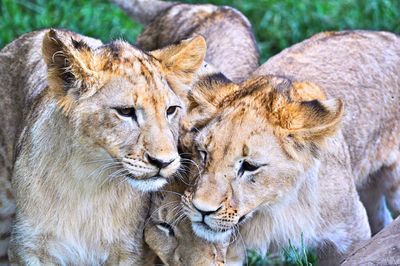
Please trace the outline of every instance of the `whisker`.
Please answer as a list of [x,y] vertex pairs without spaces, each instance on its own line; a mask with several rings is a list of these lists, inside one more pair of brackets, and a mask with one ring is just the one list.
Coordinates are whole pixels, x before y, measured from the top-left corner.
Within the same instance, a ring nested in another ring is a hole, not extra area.
[[238,235],[240,236],[241,241],[244,248],[245,256],[246,266],[248,266],[248,260],[247,251],[247,247],[243,238],[240,232],[240,230],[241,229],[237,228]]
[[158,190],[161,192],[166,192],[175,194],[181,197],[182,196],[184,195],[180,193],[175,191],[163,190]]
[[111,169],[116,166],[120,166],[118,164],[114,162],[110,162],[110,163],[103,164],[103,165],[97,168],[91,172],[92,173],[88,175],[88,178],[90,178],[99,171],[99,172],[96,177],[97,178],[105,171]]
[[[119,168],[113,172],[106,177],[103,181],[100,186],[102,186],[107,183],[112,181],[115,177],[116,176],[118,175],[126,169],[120,168],[120,166],[117,167]],[[109,169],[110,171],[111,169],[116,167],[118,166],[115,166]]]
[[164,204],[160,206],[153,211],[151,213],[147,219],[146,218],[145,226],[146,226],[154,214],[155,213],[161,209],[165,208],[170,205],[173,204],[179,204],[180,202],[180,200],[176,200],[178,201],[172,201]]

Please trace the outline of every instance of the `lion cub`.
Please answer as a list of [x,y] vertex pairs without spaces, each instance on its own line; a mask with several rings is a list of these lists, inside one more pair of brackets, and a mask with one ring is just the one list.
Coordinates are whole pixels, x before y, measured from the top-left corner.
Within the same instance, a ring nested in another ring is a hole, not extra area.
[[[51,30],[38,32],[17,40],[2,51],[3,56],[18,58],[13,64],[22,64],[21,70],[32,69],[17,73],[4,71],[3,75],[10,75],[20,80],[17,86],[1,84],[2,89],[14,95],[17,90],[26,98],[15,100],[21,108],[13,111],[22,113],[21,130],[16,147],[12,181],[16,202],[16,222],[11,236],[10,259],[12,264],[27,265],[49,264],[72,265],[114,265],[118,264],[143,265],[146,261],[145,248],[142,234],[148,208],[148,194],[143,192],[160,190],[181,166],[180,159],[177,149],[179,121],[186,108],[179,95],[187,92],[197,71],[202,64],[206,48],[204,39],[200,36],[160,50],[147,53],[120,40],[97,48],[87,44],[83,38],[68,32]],[[29,52],[25,41],[28,37],[35,44]],[[12,65],[9,69],[19,69]]]
[[[356,184],[359,189],[374,231],[391,220],[385,214],[384,196],[394,211],[399,212],[400,110],[397,105],[400,100],[400,39],[396,35],[383,32],[354,31],[321,34],[285,50],[271,59],[257,70],[253,77],[241,84],[226,83],[211,90],[202,88],[192,91],[192,105],[198,108],[194,115],[187,118],[195,129],[198,121],[203,127],[197,135],[195,142],[198,157],[203,169],[196,186],[183,199],[186,213],[192,222],[192,227],[196,234],[210,241],[222,241],[229,238],[238,226],[247,248],[254,248],[264,253],[271,247],[279,248],[287,245],[289,240],[298,244],[303,235],[306,245],[319,249],[321,265],[338,265],[342,257],[349,252],[360,242],[370,237],[370,229],[365,209],[357,195]],[[240,242],[236,241],[229,247],[227,256],[228,264],[243,263],[245,251]],[[226,97],[213,97],[219,87]]]

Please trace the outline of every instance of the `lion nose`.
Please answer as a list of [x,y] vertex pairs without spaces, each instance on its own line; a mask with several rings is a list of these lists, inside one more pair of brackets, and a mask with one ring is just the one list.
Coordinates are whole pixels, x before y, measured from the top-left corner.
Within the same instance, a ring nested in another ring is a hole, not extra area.
[[200,212],[203,217],[207,216],[208,215],[212,214],[219,211],[222,207],[222,205],[217,207],[203,203],[199,201],[194,200],[193,203],[193,207],[199,212]]
[[147,159],[149,163],[161,169],[166,167],[172,163],[175,159],[168,160],[168,161],[153,157],[148,154],[146,154]]

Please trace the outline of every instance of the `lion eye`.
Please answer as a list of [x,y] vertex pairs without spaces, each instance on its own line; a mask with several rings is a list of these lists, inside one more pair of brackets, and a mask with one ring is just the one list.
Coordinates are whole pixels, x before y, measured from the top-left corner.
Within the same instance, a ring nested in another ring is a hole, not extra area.
[[251,172],[255,171],[260,168],[260,166],[250,163],[247,161],[243,161],[239,170],[239,176],[243,175],[245,171],[246,172],[247,170],[247,172]]
[[158,228],[163,231],[168,235],[171,236],[175,236],[174,230],[173,229],[171,225],[167,223],[163,222],[156,224],[157,228]]
[[170,116],[174,114],[178,108],[181,108],[178,106],[170,106],[167,110],[166,112],[167,116]]
[[208,155],[206,151],[202,150],[199,150],[199,153],[202,159],[203,163],[206,163]]
[[135,120],[136,120],[136,115],[135,108],[115,108],[115,109],[118,113],[120,115],[126,117],[130,117]]

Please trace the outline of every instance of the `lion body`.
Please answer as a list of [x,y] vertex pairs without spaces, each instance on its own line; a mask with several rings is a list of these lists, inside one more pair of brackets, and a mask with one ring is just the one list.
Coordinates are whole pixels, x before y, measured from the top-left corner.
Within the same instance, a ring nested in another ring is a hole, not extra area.
[[367,209],[372,232],[376,233],[392,220],[386,207],[385,199],[396,216],[400,213],[400,110],[397,106],[400,96],[400,81],[398,73],[400,72],[400,38],[396,35],[385,32],[351,31],[345,32],[330,32],[318,34],[303,42],[287,49],[270,59],[257,70],[254,75],[260,75],[273,74],[287,76],[294,80],[309,81],[323,88],[328,97],[340,98],[344,100],[346,105],[346,111],[343,121],[343,133],[349,148],[352,170],[361,198]]
[[193,5],[173,2],[130,0],[113,0],[132,17],[137,20],[146,24],[144,30],[137,39],[137,44],[142,48],[146,50],[152,50],[161,48],[184,39],[193,37],[197,35],[201,35],[206,39],[207,45],[207,50],[205,61],[213,66],[228,78],[236,82],[245,80],[259,65],[259,53],[251,25],[247,18],[239,11],[233,8],[226,6],[219,7],[214,5],[206,4]]
[[[15,216],[15,201],[14,194],[11,188],[11,180],[13,168],[14,156],[14,147],[19,134],[23,126],[23,121],[28,112],[30,106],[46,87],[47,69],[45,64],[42,59],[40,49],[45,31],[39,31],[23,35],[2,49],[0,55],[0,77],[1,81],[0,90],[1,102],[2,110],[8,110],[0,114],[1,120],[0,136],[2,140],[0,149],[1,151],[0,181],[2,185],[0,193],[1,206],[0,210],[1,214],[1,248],[0,255],[3,263],[7,263],[8,259],[7,252],[12,223]],[[89,44],[94,47],[101,46],[101,41],[81,36]]]

